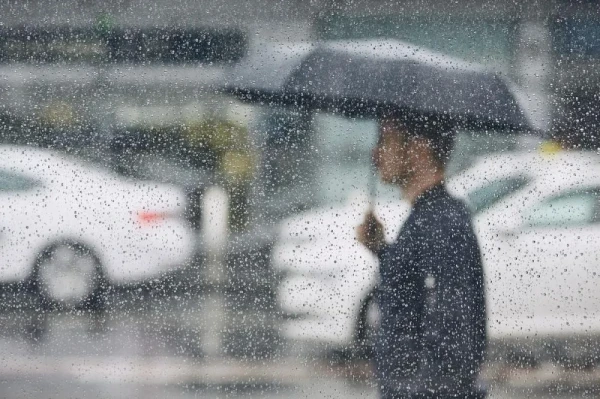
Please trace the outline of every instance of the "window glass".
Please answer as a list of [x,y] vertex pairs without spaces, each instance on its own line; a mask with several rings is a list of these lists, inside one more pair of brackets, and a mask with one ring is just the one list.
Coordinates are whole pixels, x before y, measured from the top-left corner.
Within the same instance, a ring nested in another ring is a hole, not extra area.
[[[598,233],[600,180],[587,179],[600,171],[600,15],[577,8],[600,9],[598,0],[512,1],[312,1],[82,0],[34,1],[0,0],[0,199],[0,399],[31,398],[289,398],[488,397],[496,399],[555,398],[593,397],[599,387],[600,285]],[[377,146],[381,116],[396,115],[410,136],[450,138],[444,128],[452,126],[453,146],[444,168],[429,168],[421,146]],[[476,219],[456,211],[445,195],[422,196],[423,207],[412,208],[407,200],[443,177],[450,191],[475,210]],[[538,174],[526,165],[545,169],[556,191],[538,190]],[[389,178],[372,163],[375,148],[380,169],[408,160]],[[515,241],[514,226],[527,233]],[[372,211],[383,224],[368,222]]]
[[593,223],[596,219],[598,200],[597,193],[591,191],[571,193],[555,197],[542,202],[533,207],[528,213],[526,217],[526,223],[532,227],[560,227],[582,225]]
[[39,184],[35,181],[27,177],[3,170],[0,170],[0,192],[23,191],[31,189]]
[[529,181],[526,177],[520,176],[515,176],[491,181],[487,184],[474,190],[467,195],[467,200],[474,214],[475,213],[479,213],[489,208],[503,199],[527,185]]
[[398,39],[460,57],[464,59],[492,65],[496,67],[505,63],[511,58],[512,48],[516,26],[515,20],[502,18],[488,19],[484,22],[479,18],[475,19],[430,13],[426,16],[410,13],[398,15],[372,15],[368,16],[328,15],[316,20],[316,32],[319,37],[327,40],[382,37]]
[[116,28],[108,26],[106,21],[99,19],[97,29],[66,27],[40,27],[0,28],[0,63],[18,62],[41,63],[97,63],[108,59],[116,63],[135,63],[144,64],[157,63],[172,64],[228,62],[239,60],[245,53],[247,45],[246,35],[239,29],[173,28]]
[[554,50],[559,57],[569,57],[578,56],[588,58],[598,58],[600,55],[600,23],[593,18],[572,18],[558,18],[552,21],[550,30],[552,35]]

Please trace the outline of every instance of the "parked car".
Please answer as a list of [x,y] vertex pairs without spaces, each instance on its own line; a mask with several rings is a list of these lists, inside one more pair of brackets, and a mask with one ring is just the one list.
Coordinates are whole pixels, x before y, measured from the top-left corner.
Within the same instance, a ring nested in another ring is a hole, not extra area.
[[[595,153],[563,151],[559,152],[521,152],[479,158],[470,168],[448,180],[448,188],[454,195],[464,198],[473,210],[475,228],[480,241],[485,268],[489,333],[492,339],[515,339],[531,337],[574,337],[600,333],[600,273],[596,270],[600,265],[600,159]],[[279,227],[278,242],[273,251],[273,267],[283,275],[278,294],[278,301],[286,317],[282,333],[289,339],[321,341],[334,348],[348,347],[364,339],[377,320],[377,309],[372,299],[377,283],[378,267],[376,258],[354,240],[355,228],[360,223],[368,206],[367,196],[351,199],[346,205],[315,210],[286,219]],[[377,200],[374,209],[386,226],[386,239],[392,241],[409,212],[409,205],[399,199]]]
[[185,194],[176,187],[158,183],[128,180],[57,152],[26,147],[1,145],[0,153],[0,282],[26,282],[45,302],[71,308],[83,305],[99,292],[104,283],[125,284],[151,279],[185,265],[194,250],[194,235],[182,216],[185,205]]

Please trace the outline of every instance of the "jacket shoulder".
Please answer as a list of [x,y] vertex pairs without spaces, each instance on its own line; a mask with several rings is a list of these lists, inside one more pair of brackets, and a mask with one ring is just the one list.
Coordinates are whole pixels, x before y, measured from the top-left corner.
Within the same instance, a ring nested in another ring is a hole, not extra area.
[[471,213],[465,202],[460,199],[450,196],[446,196],[436,200],[433,204],[431,211],[426,214],[426,221],[440,229],[450,228],[448,229],[464,228],[471,229]]

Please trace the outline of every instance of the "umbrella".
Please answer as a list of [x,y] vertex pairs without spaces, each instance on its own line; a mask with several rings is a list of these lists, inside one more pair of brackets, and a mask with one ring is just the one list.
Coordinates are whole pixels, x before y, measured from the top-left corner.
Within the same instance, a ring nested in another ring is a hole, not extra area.
[[532,130],[514,96],[506,79],[488,71],[480,65],[395,40],[365,40],[361,41],[336,41],[317,44],[265,44],[230,71],[226,91],[247,102],[294,106],[337,112],[353,116],[370,116],[390,108],[410,114],[428,115],[446,118],[463,127],[481,129]]

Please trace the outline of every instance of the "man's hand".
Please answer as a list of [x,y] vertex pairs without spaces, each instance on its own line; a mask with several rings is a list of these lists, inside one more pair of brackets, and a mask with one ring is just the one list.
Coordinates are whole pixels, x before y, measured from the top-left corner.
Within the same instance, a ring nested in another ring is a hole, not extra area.
[[385,244],[384,233],[384,229],[382,224],[375,216],[371,210],[367,214],[363,223],[357,227],[357,240],[375,254],[377,254]]

